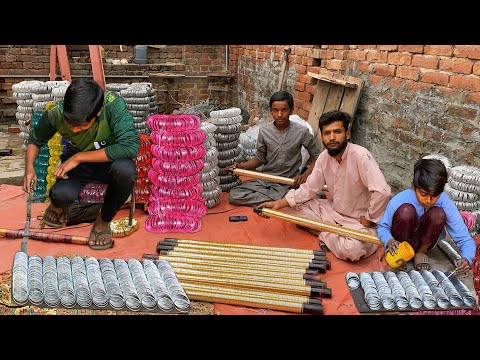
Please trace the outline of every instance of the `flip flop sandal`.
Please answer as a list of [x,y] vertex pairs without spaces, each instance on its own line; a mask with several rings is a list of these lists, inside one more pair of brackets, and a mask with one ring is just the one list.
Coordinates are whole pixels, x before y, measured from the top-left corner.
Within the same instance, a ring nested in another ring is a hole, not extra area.
[[[96,244],[99,236],[106,234],[110,235],[112,234],[110,229],[103,230],[97,232],[95,228],[93,228],[90,235],[93,234],[95,239],[95,244],[91,246],[90,242],[88,244],[91,249],[98,250],[102,250],[112,248],[114,245],[114,240],[112,239],[110,243],[99,245]],[[89,239],[90,240],[90,236]]]
[[59,214],[54,210],[48,207],[44,212],[42,220],[44,224],[45,224],[51,227],[58,228],[65,227],[67,221],[65,216],[65,212],[64,210]]
[[429,257],[426,255],[421,253],[417,253],[414,257],[414,267],[416,271],[425,270],[429,271],[431,270],[431,266],[429,261]]

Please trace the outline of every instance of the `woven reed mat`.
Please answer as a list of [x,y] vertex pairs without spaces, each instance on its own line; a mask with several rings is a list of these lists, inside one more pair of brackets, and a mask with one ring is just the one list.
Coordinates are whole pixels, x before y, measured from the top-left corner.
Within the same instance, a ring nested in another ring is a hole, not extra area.
[[[158,312],[144,312],[105,310],[81,309],[51,308],[33,306],[21,306],[14,304],[11,300],[11,271],[0,272],[0,315],[171,315]],[[190,310],[187,315],[215,315],[213,304],[205,302],[195,301],[190,301]],[[72,259],[75,256],[86,257],[82,255],[70,255],[64,255]]]

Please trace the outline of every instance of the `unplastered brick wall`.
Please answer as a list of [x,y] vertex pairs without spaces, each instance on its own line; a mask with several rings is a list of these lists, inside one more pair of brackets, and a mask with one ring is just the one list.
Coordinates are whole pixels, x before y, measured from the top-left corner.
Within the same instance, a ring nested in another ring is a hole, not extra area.
[[226,45],[184,45],[185,70],[187,74],[198,74],[215,73],[224,71],[226,67]]
[[184,63],[184,56],[183,45],[152,45],[147,47],[147,53],[148,63]]
[[[17,105],[15,100],[12,97],[13,93],[12,89],[12,85],[24,80],[48,80],[50,46],[42,45],[0,45],[0,124],[16,124],[15,115]],[[39,76],[47,74],[45,78],[27,77],[28,76]]]
[[[306,74],[310,72],[330,76],[336,73],[362,78],[365,82],[352,130],[352,141],[366,147],[373,153],[393,190],[398,191],[411,185],[414,161],[426,155],[438,153],[448,157],[454,165],[465,165],[480,166],[480,50],[480,45],[323,45],[303,46],[292,45],[284,89],[293,91],[296,106],[295,113],[307,120],[317,81]],[[281,66],[281,55],[285,46],[261,46],[243,45],[230,48],[230,67],[236,71],[237,79],[234,90],[234,99],[252,109],[256,100],[262,102],[262,107],[268,111],[268,99],[275,90]],[[257,78],[267,75],[268,81]]]
[[[229,51],[229,70],[236,75],[233,93],[233,102],[239,106],[253,111],[258,101],[263,115],[267,116],[268,112],[269,97],[276,91],[282,63],[282,54],[285,48],[283,45],[242,45],[238,46],[230,46]],[[285,72],[284,81],[284,89],[293,93],[297,75],[305,82],[308,80],[300,77],[306,73],[306,66],[301,64],[304,60],[308,63],[307,58],[302,55],[310,47],[304,46],[294,46],[289,57],[289,62]],[[305,104],[305,99],[301,100],[307,95],[302,95],[295,93],[295,112],[300,116],[307,119],[309,106]]]
[[[185,81],[177,79],[180,90],[177,101],[194,104],[207,99],[227,105],[231,105],[231,91],[219,91],[214,87],[216,80],[206,78],[210,74],[225,71],[226,45],[159,45],[147,46],[148,64],[134,64],[134,46],[120,45],[103,45],[105,58],[127,59],[130,63],[126,65],[111,65],[104,63],[104,71],[107,83],[116,82],[131,82],[153,81],[148,75],[155,72],[164,72],[188,75]],[[12,97],[11,86],[24,80],[36,80],[45,81],[49,80],[50,53],[50,45],[0,45],[0,123],[17,124],[15,119],[16,103]],[[67,49],[72,77],[85,76],[91,76],[91,69],[88,45],[67,45]],[[181,89],[183,82],[189,86],[194,83],[193,87]],[[60,80],[60,72],[57,64],[56,74]],[[221,81],[221,86],[225,85],[225,81]]]

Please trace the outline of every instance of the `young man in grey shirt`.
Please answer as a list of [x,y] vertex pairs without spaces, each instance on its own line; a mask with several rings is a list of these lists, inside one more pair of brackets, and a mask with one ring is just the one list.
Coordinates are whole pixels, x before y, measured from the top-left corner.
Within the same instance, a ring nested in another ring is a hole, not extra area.
[[[320,153],[320,149],[316,141],[307,128],[288,120],[293,111],[294,103],[292,95],[285,91],[278,91],[271,96],[269,105],[274,121],[260,128],[257,140],[257,149],[255,157],[245,162],[235,163],[234,167],[241,169],[251,170],[263,165],[262,172],[265,173],[294,179],[294,188],[305,182],[307,177],[312,171],[316,160]],[[291,187],[287,185],[258,179],[254,179],[237,186],[230,190],[229,202],[236,205],[254,206],[264,202],[283,198]],[[303,145],[310,155],[310,164],[305,172],[300,173],[300,167],[302,163],[301,149]]]

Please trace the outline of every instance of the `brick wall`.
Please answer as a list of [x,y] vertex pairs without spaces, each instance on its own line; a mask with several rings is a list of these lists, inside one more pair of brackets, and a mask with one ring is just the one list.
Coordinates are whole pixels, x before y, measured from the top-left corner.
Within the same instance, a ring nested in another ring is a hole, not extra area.
[[154,47],[152,46],[147,46],[147,53],[148,63],[180,63],[184,64],[185,62],[184,55],[185,57],[184,49],[183,45],[158,45]]
[[[293,91],[296,107],[294,112],[306,120],[317,81],[306,75],[307,71],[327,75],[336,73],[359,77],[365,80],[365,86],[362,94],[352,130],[352,141],[366,147],[373,153],[393,190],[398,191],[411,185],[413,164],[419,158],[428,154],[439,153],[448,157],[454,165],[467,165],[480,166],[480,67],[480,45],[333,45],[307,46],[292,46],[287,73],[286,90]],[[234,94],[234,102],[252,109],[256,100],[261,101],[263,109],[268,112],[268,98],[276,90],[283,46],[263,46],[241,45],[231,47],[229,61],[232,70],[237,72]]]
[[[164,94],[160,94],[159,101],[172,100],[170,108],[174,109],[177,101],[182,104],[194,104],[207,99],[225,104],[231,105],[231,91],[221,91],[227,79],[209,78],[209,74],[223,71],[225,67],[225,45],[209,46],[161,45],[147,46],[148,64],[134,64],[134,46],[120,45],[103,45],[105,59],[127,59],[130,64],[122,65],[113,65],[104,63],[104,71],[107,83],[117,82],[128,83],[145,81],[156,82],[155,78],[151,78],[148,74],[157,73],[170,73],[186,75],[186,78],[174,78],[170,80],[179,92],[176,97],[164,99]],[[24,80],[34,80],[47,81],[49,77],[50,45],[0,45],[0,124],[17,124],[14,117],[17,103],[13,100],[11,86]],[[83,76],[92,76],[88,45],[67,45],[72,78]],[[57,80],[60,80],[60,72],[57,65]],[[158,105],[162,109],[162,102]]]

